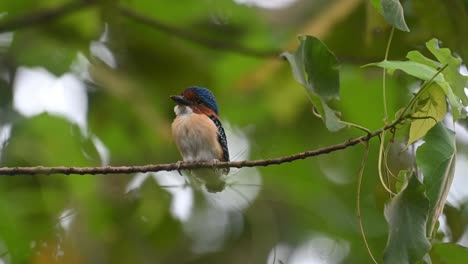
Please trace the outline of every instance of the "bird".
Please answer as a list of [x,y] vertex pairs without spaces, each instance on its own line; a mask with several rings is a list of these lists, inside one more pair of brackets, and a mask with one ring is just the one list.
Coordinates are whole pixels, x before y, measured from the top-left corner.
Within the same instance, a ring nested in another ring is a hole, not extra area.
[[[208,89],[203,87],[193,86],[185,89],[180,95],[174,95],[170,98],[177,103],[174,109],[176,116],[171,126],[172,134],[178,149],[184,162],[195,162],[210,161],[217,162],[221,161],[226,162],[230,160],[226,135],[219,117],[219,109],[214,94]],[[205,177],[207,189],[214,189],[221,188],[218,175],[217,176]],[[224,168],[220,170],[221,174],[229,174],[229,168]],[[213,179],[217,179],[210,186]]]

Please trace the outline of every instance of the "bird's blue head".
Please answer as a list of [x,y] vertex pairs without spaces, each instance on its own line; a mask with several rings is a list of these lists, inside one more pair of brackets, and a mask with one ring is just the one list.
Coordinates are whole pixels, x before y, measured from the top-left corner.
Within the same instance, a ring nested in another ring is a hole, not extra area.
[[190,106],[190,107],[203,105],[214,111],[218,116],[218,107],[215,96],[213,94],[209,89],[201,87],[194,86],[188,88],[183,91],[181,95],[175,96],[170,97],[180,105]]

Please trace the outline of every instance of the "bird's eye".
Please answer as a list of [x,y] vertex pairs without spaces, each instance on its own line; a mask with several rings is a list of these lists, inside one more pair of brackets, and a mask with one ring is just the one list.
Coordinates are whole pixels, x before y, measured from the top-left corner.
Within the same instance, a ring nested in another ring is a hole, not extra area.
[[196,101],[197,104],[202,104],[203,102],[203,101],[199,99],[199,100]]

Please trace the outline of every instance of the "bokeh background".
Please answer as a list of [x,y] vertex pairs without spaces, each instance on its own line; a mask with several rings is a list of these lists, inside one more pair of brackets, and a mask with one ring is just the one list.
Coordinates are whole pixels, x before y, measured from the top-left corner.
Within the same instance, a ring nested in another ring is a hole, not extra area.
[[[0,161],[2,166],[105,166],[138,165],[177,162],[180,158],[170,133],[174,104],[168,97],[194,85],[210,88],[217,97],[221,119],[227,131],[231,157],[236,160],[273,158],[339,143],[363,133],[350,127],[334,133],[327,131],[322,121],[315,117],[303,87],[294,81],[289,65],[278,56],[284,51],[294,51],[298,44],[297,34],[318,36],[340,60],[341,99],[333,103],[343,119],[373,129],[383,126],[382,70],[360,66],[383,59],[390,28],[368,0],[123,0],[119,1],[97,0],[5,0],[0,2]],[[371,263],[360,234],[356,209],[357,178],[365,148],[359,145],[338,152],[275,166],[234,170],[227,176],[225,190],[215,193],[207,192],[203,185],[173,172],[120,175],[80,175],[0,176],[0,263]],[[404,0],[403,5],[410,33],[396,31],[388,58],[402,60],[408,51],[417,49],[426,54],[423,44],[434,36],[468,62],[468,0]],[[455,180],[441,224],[439,239],[468,246],[467,172],[468,168],[466,120],[455,125],[459,145]],[[363,180],[361,194],[362,219],[371,251],[381,260],[388,229],[382,212],[388,196],[379,183],[376,166],[378,141],[373,139]],[[397,73],[387,79],[387,95],[390,118],[409,100],[418,82],[402,74]],[[401,127],[390,149],[389,167],[393,172],[411,165],[413,148],[401,154],[407,128]]]

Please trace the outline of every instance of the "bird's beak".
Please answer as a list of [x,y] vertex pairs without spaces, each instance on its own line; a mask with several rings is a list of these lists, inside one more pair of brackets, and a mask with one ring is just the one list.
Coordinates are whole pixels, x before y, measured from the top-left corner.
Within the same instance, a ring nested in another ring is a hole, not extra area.
[[184,105],[186,106],[190,104],[183,96],[179,95],[174,95],[169,97],[176,102],[176,103],[180,105]]

